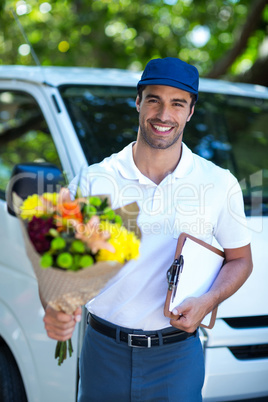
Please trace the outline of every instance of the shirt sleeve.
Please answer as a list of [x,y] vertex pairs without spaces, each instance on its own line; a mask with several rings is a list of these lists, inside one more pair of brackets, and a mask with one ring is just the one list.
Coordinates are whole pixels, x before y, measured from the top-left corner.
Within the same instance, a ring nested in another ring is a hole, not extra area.
[[251,240],[251,236],[247,224],[247,220],[245,215],[243,197],[240,185],[235,177],[228,171],[229,177],[228,184],[226,190],[226,195],[220,212],[218,218],[214,233],[216,239],[223,248],[237,248],[245,246],[249,244]]
[[116,201],[120,195],[118,189],[116,178],[111,170],[104,167],[99,164],[94,164],[82,170],[70,183],[68,187],[72,196],[74,199],[78,186],[80,190],[83,197],[90,196],[105,195],[109,195],[112,204]]

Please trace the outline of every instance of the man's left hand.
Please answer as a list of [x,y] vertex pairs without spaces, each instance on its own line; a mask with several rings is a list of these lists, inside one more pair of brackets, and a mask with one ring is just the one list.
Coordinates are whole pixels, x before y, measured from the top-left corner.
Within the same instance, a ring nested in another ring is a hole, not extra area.
[[207,313],[205,307],[204,303],[202,303],[202,297],[197,298],[195,297],[191,297],[184,300],[182,304],[181,304],[172,311],[174,318],[171,318],[170,323],[174,327],[190,333],[194,332],[198,327]]

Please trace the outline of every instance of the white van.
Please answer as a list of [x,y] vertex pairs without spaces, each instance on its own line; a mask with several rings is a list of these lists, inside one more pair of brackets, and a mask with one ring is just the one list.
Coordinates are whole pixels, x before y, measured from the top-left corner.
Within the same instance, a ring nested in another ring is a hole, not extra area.
[[[81,68],[0,66],[0,335],[0,400],[4,402],[16,401],[41,402],[75,402],[78,378],[78,360],[86,323],[85,317],[73,335],[74,355],[59,368],[53,357],[56,342],[47,338],[42,319],[44,313],[39,300],[37,284],[31,265],[26,256],[18,219],[7,212],[6,189],[16,166],[31,162],[47,162],[66,172],[69,180],[85,166],[99,161],[108,155],[119,150],[136,138],[138,119],[135,107],[136,87],[140,74],[125,71]],[[241,289],[219,307],[215,327],[211,330],[202,330],[201,335],[204,347],[206,375],[203,391],[204,401],[225,401],[255,398],[268,401],[268,165],[268,88],[212,80],[200,79],[200,95],[193,118],[185,129],[184,140],[194,152],[233,172],[240,182],[244,194],[246,214],[252,235],[252,248],[254,264],[253,274]]]

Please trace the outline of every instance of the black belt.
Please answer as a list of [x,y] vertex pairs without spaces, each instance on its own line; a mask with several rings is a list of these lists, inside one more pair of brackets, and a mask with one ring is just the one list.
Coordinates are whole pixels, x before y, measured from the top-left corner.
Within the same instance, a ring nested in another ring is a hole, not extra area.
[[[159,342],[159,337],[157,333],[151,334],[136,334],[123,331],[120,330],[120,334],[119,337],[120,341],[126,342],[129,346],[134,347],[142,347],[149,348],[153,346],[159,346],[163,341],[163,344],[168,344],[178,342],[185,340],[190,337],[196,335],[197,331],[190,333],[184,332],[186,331],[177,330],[167,333],[162,333],[162,342]],[[116,339],[116,328],[108,326],[89,315],[88,321],[92,328],[98,332],[111,338]]]

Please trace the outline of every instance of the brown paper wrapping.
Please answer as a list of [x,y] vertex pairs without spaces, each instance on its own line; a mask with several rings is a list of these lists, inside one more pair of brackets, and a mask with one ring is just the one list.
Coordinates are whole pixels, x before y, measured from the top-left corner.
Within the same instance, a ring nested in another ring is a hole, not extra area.
[[[111,278],[115,276],[124,265],[113,261],[107,262],[98,262],[91,266],[75,272],[68,271],[53,267],[44,269],[39,266],[40,256],[36,251],[28,235],[24,222],[19,217],[20,221],[27,255],[32,264],[38,283],[39,293],[43,306],[49,305],[56,310],[63,311],[68,314],[73,314],[77,307],[83,305],[96,296]],[[137,203],[132,203],[115,211],[122,217],[124,226],[129,230],[134,231],[139,238],[140,236],[140,231],[137,225],[137,218],[139,211]],[[18,198],[16,197],[16,205],[18,206]]]

